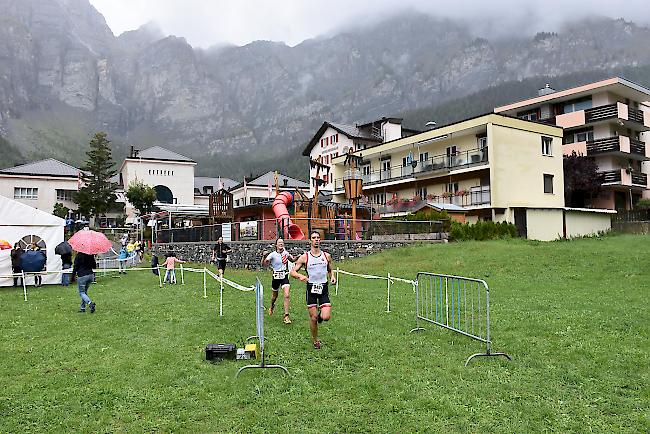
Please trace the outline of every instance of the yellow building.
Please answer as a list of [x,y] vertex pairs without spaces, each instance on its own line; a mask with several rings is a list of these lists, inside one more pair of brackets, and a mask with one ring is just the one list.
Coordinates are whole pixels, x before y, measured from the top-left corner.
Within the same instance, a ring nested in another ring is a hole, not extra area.
[[[566,211],[564,204],[564,190],[562,141],[563,135],[562,128],[500,114],[491,113],[353,152],[363,158],[360,169],[364,184],[364,194],[383,216],[399,215],[423,203],[447,203],[461,206],[467,210],[467,221],[487,220],[512,222],[517,225],[521,235],[534,239],[549,240],[561,237],[566,233]],[[345,156],[333,159],[334,201],[346,202],[343,184]]]

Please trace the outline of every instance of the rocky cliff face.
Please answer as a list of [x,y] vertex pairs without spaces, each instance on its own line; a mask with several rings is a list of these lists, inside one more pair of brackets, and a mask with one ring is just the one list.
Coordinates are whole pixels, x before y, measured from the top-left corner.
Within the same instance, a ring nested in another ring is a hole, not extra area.
[[[602,19],[570,24],[557,33],[541,33],[533,37],[514,37],[506,41],[475,38],[464,24],[414,14],[397,16],[378,25],[304,42],[294,47],[272,42],[255,42],[242,47],[228,46],[207,50],[193,49],[182,37],[165,37],[152,24],[115,38],[102,17],[86,0],[0,0],[0,117],[0,132],[27,158],[57,156],[75,164],[83,160],[83,152],[90,132],[100,129],[107,130],[116,144],[143,146],[157,144],[174,149],[203,162],[215,162],[229,154],[241,155],[273,155],[304,144],[323,120],[357,122],[440,103],[508,80],[650,63],[650,30],[621,20]],[[230,164],[230,176],[242,175]]]

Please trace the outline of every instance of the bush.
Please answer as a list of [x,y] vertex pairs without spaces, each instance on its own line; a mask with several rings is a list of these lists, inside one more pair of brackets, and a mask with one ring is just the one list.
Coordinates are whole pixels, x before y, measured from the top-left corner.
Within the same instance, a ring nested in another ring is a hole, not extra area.
[[650,209],[650,199],[641,199],[637,202],[636,206],[637,208],[642,209]]
[[463,223],[452,221],[451,224],[449,239],[454,241],[475,240],[486,240],[510,238],[517,237],[517,230],[515,225],[507,222],[479,221],[475,224]]

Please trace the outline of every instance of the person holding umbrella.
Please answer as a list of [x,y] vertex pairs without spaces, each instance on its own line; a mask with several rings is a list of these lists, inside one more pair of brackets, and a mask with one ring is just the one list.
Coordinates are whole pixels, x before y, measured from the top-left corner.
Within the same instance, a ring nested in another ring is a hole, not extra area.
[[64,286],[68,286],[70,282],[70,274],[65,270],[69,270],[72,266],[72,247],[67,241],[63,241],[55,247],[55,253],[61,256],[62,262],[62,266],[63,272],[61,276],[61,284]]
[[112,247],[112,243],[108,240],[104,234],[90,230],[83,230],[76,233],[69,241],[72,248],[78,252],[75,258],[72,273],[72,281],[78,276],[77,282],[79,294],[81,298],[79,313],[85,312],[86,304],[90,308],[90,312],[94,313],[96,309],[96,304],[92,301],[88,295],[88,290],[95,277],[94,270],[97,267],[94,255],[100,253],[105,253]]
[[[21,257],[24,251],[20,245],[20,243],[16,242],[10,254],[11,256],[12,271],[14,275],[22,273],[21,262]],[[14,276],[13,279],[13,286],[16,287],[18,286],[18,282],[19,280],[22,286],[22,277],[18,277]]]

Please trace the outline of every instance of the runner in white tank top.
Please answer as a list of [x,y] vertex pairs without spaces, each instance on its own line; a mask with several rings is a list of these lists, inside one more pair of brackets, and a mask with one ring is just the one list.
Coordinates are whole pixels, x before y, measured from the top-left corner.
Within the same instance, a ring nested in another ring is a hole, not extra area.
[[[328,273],[330,276],[330,282],[335,285],[336,279],[333,269],[331,256],[320,249],[320,237],[319,233],[314,231],[310,235],[310,250],[299,257],[290,273],[292,277],[296,278],[307,284],[306,300],[310,319],[310,330],[314,348],[321,349],[321,343],[318,339],[318,324],[324,321],[328,321],[331,316],[331,304],[328,291]],[[308,276],[298,273],[302,266],[305,266]]]
[[272,292],[271,305],[269,309],[269,315],[273,315],[276,300],[278,295],[279,288],[282,287],[284,294],[284,315],[283,322],[286,324],[291,324],[289,314],[290,284],[288,278],[288,261],[295,262],[295,258],[285,250],[283,238],[277,238],[275,245],[275,251],[270,253],[263,252],[263,257],[261,263],[264,267],[270,264],[272,268]]

